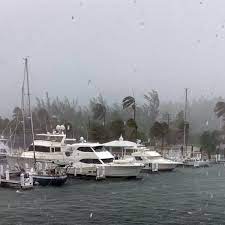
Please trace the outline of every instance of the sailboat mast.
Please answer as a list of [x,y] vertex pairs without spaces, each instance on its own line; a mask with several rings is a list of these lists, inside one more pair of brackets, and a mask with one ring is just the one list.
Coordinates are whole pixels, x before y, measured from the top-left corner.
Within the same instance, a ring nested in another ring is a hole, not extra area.
[[33,147],[34,159],[34,167],[36,164],[35,148],[34,141],[34,133],[33,122],[31,108],[30,93],[29,79],[28,66],[28,60],[29,59],[25,58],[25,68],[27,81],[28,101],[28,105],[30,117],[31,126],[32,138]]
[[186,130],[187,122],[187,104],[188,96],[187,98],[188,92],[188,88],[185,88],[185,99],[184,114],[184,142],[185,154],[187,154],[187,143],[186,136],[186,132],[187,128]]
[[21,107],[22,111],[23,127],[23,135],[24,149],[25,151],[26,145],[26,138],[25,131],[26,133],[25,120],[25,111],[24,98],[25,92],[24,92],[25,76],[25,69],[24,72],[24,78],[22,86],[22,98]]

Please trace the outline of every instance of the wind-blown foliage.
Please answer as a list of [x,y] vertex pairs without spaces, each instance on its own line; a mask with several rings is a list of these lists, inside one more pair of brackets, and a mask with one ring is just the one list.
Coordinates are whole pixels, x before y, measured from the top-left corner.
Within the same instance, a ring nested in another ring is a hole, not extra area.
[[135,98],[131,96],[128,96],[124,98],[122,102],[123,108],[124,109],[131,107],[133,110],[133,119],[136,120],[136,105]]
[[222,101],[218,102],[217,101],[215,108],[214,107],[214,111],[219,119],[219,117],[224,117],[225,115],[225,102],[220,102]]
[[153,125],[150,130],[150,135],[152,138],[161,139],[161,145],[163,149],[164,144],[165,136],[168,134],[169,130],[168,124],[164,122],[160,123],[161,122],[156,121]]
[[[50,132],[55,128],[57,124],[63,124],[70,123],[72,128],[69,135],[78,139],[82,136],[88,139],[95,141],[95,137],[99,140],[108,140],[117,139],[122,132],[125,139],[136,141],[137,136],[143,140],[149,139],[149,130],[157,119],[161,123],[166,120],[160,120],[159,114],[170,113],[170,125],[169,132],[165,136],[166,143],[177,144],[183,144],[183,129],[184,125],[182,108],[184,104],[178,103],[160,103],[156,90],[146,94],[137,106],[136,101],[133,97],[129,96],[123,99],[123,105],[117,102],[108,106],[102,96],[90,99],[90,104],[86,106],[79,105],[77,100],[70,100],[67,98],[49,97],[48,93],[44,99],[37,98],[32,111],[35,133]],[[199,136],[206,128],[209,130],[214,130],[219,128],[219,121],[215,115],[214,108],[216,102],[223,102],[223,99],[219,98],[211,99],[202,98],[193,101],[189,104],[187,116],[187,120],[190,124],[190,129],[185,133],[190,133],[190,137]],[[10,132],[16,130],[16,135],[22,137],[23,130],[22,125],[21,109],[17,107],[12,114],[12,118],[0,118],[0,133],[9,136]],[[26,115],[25,122],[27,134],[30,134],[30,119]],[[129,110],[123,110],[127,107],[135,111],[135,120],[130,118],[130,114]],[[102,134],[103,121],[104,119],[104,129],[105,134]],[[100,134],[104,136],[103,138],[98,137]],[[135,131],[138,125],[138,132]],[[161,140],[161,136],[157,139]]]
[[209,160],[211,158],[211,154],[214,153],[215,153],[217,145],[220,143],[220,137],[219,139],[220,132],[216,130],[212,131],[211,133],[211,131],[207,131],[203,132],[203,133],[200,137],[200,143],[202,148],[207,152]]

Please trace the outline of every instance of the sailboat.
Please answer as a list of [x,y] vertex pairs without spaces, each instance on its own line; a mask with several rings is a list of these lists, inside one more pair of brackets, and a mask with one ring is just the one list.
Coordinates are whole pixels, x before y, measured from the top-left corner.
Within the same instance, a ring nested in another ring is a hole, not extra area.
[[[29,59],[25,58],[25,63],[24,78],[23,87],[22,89],[24,93],[24,85],[26,80],[27,86],[28,104],[30,121],[32,134],[32,143],[33,151],[34,167],[33,178],[34,182],[44,186],[49,185],[58,186],[62,185],[67,181],[67,177],[65,169],[65,165],[60,165],[53,162],[45,162],[45,169],[39,168],[38,169],[37,163],[41,163],[36,160],[35,148],[34,139],[34,132],[32,114],[31,109],[30,92],[29,81],[28,64],[28,60]],[[24,128],[24,132],[25,130],[25,120],[23,124]],[[24,147],[25,145],[25,134],[24,136]],[[24,112],[24,107],[23,110]]]

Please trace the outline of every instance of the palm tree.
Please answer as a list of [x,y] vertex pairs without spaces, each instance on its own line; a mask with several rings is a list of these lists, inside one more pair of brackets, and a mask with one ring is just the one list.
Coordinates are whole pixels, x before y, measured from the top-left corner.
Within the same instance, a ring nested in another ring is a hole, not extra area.
[[214,107],[214,112],[215,112],[218,118],[222,116],[223,118],[225,115],[225,102],[220,102],[222,101],[218,102],[217,101],[215,108]]
[[124,109],[131,107],[132,107],[133,111],[133,118],[135,122],[136,120],[136,105],[135,98],[131,96],[128,96],[124,98],[122,102],[123,108]]

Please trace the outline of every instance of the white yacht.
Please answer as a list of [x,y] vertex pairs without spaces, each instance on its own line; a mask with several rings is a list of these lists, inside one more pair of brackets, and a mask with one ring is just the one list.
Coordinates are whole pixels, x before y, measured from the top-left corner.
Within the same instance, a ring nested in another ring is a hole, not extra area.
[[210,164],[211,163],[207,160],[203,160],[199,158],[186,158],[183,162],[184,166],[193,167],[208,167]]
[[53,133],[41,134],[37,134],[34,141],[34,147],[33,149],[33,144],[30,145],[28,149],[24,151],[19,155],[15,155],[7,156],[7,161],[11,169],[20,169],[26,167],[24,166],[31,168],[34,166],[34,157],[39,161],[46,161],[65,162],[64,157],[65,155],[63,154],[69,146],[77,140],[73,139],[68,140],[70,144],[66,144],[67,140],[66,136],[63,132],[59,132],[57,133],[54,131]]
[[163,158],[158,152],[147,149],[149,148],[143,147],[139,147],[136,152],[132,153],[132,155],[135,159],[138,162],[140,162],[144,163],[145,167],[144,166],[143,170],[160,171],[172,171],[176,166],[180,164],[181,163],[177,162]]
[[[104,146],[98,143],[77,143],[72,145],[72,149],[70,151],[66,151],[65,154],[68,157],[65,162],[72,163],[73,166],[68,170],[68,174],[74,174],[74,169],[78,167],[79,168],[86,168],[91,167],[100,168],[104,170],[104,177],[137,177],[140,173],[144,165],[142,163],[130,162],[125,162],[127,161],[120,162],[114,159],[113,155],[108,151],[106,150]],[[88,175],[92,175],[91,171]],[[93,175],[96,176],[95,172]]]
[[60,163],[65,163],[68,165],[72,165],[68,169],[68,173],[72,175],[83,175],[96,176],[98,171],[101,170],[102,175],[105,177],[137,177],[144,165],[140,163],[132,163],[128,162],[118,163],[114,161],[113,155],[102,146],[98,143],[85,143],[83,138],[80,139],[81,143],[77,143],[74,139],[67,139],[65,134],[62,132],[58,133],[54,133],[40,134],[36,135],[36,139],[34,140],[35,152],[32,145],[30,145],[28,150],[23,152],[20,156],[7,156],[7,160],[10,168],[15,168],[19,169],[27,167],[32,168],[34,165],[34,156],[38,162],[47,162],[52,161]]
[[8,139],[7,139],[2,136],[0,138],[0,159],[5,158],[9,153],[9,148],[7,144],[8,143]]

